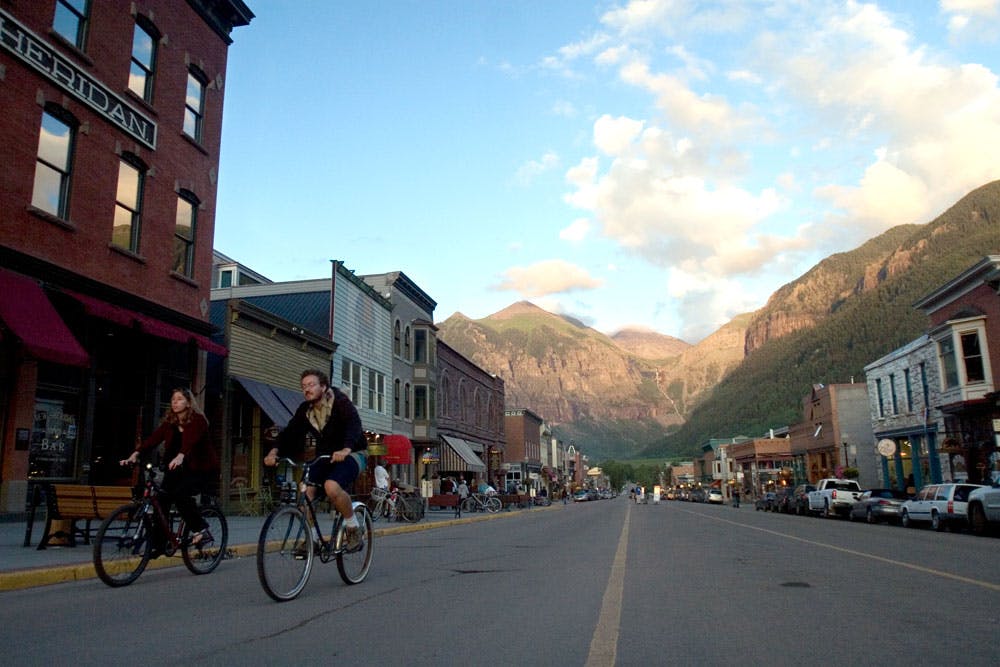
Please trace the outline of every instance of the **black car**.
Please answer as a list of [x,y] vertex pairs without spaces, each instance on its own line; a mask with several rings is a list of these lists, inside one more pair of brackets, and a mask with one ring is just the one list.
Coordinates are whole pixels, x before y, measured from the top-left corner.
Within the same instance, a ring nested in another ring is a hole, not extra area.
[[792,497],[790,501],[791,512],[800,515],[804,515],[808,514],[808,493],[815,490],[815,486],[810,484],[800,484],[793,489],[792,493]]
[[794,497],[793,493],[794,489],[785,487],[777,490],[774,504],[771,509],[776,512],[787,513],[794,513],[795,509]]

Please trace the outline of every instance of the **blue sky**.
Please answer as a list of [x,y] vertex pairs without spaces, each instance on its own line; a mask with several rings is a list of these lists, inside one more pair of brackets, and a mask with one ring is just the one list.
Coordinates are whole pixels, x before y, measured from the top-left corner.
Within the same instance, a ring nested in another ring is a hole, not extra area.
[[524,299],[610,334],[625,327],[641,327],[696,342],[738,314],[762,307],[771,293],[832,253],[849,250],[896,224],[929,222],[971,189],[1000,177],[1000,0],[904,0],[874,3],[794,0],[705,2],[674,0],[389,1],[247,0],[257,18],[234,32],[227,73],[215,248],[275,281],[327,277],[333,258],[360,274],[402,270],[438,302],[437,322],[456,312],[478,319]]

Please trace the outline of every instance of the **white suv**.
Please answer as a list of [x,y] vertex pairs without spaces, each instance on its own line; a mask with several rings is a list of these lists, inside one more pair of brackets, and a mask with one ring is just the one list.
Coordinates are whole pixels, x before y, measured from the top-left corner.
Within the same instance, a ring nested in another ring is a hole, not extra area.
[[1000,486],[977,488],[970,493],[968,499],[968,518],[971,531],[978,535],[985,534],[991,526],[1000,526]]
[[914,497],[904,502],[901,509],[901,519],[903,527],[912,527],[918,522],[929,522],[934,530],[943,530],[949,523],[967,523],[967,507],[970,492],[982,486],[968,483],[946,483],[926,486]]

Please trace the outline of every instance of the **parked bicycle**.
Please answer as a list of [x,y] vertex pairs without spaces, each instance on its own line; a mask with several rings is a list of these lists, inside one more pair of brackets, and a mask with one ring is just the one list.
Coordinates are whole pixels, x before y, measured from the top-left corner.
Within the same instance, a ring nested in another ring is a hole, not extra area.
[[490,495],[474,493],[462,501],[461,512],[471,512],[480,511],[492,513],[499,512],[502,508],[502,503],[500,499],[494,495]]
[[[314,463],[331,457],[324,455],[308,463],[298,464],[286,457],[278,462],[293,469],[302,468],[302,479],[296,493],[283,493],[281,497],[283,504],[270,513],[265,521],[260,533],[257,552],[257,570],[261,585],[270,597],[279,602],[291,600],[299,595],[307,583],[316,557],[324,564],[335,558],[342,581],[350,585],[362,582],[369,572],[373,554],[373,517],[365,504],[359,501],[352,501],[352,509],[362,529],[362,542],[358,548],[349,551],[346,545],[346,527],[342,516],[336,515],[329,538],[318,529],[319,523],[316,506],[325,496],[322,485],[309,481],[309,469]],[[308,485],[314,487],[317,493],[312,501],[305,492]]]
[[387,490],[376,487],[372,489],[368,506],[372,516],[372,520],[376,522],[383,518],[389,521],[398,521],[415,522],[424,518],[423,500],[418,497],[405,495],[397,488]]
[[143,497],[138,501],[121,506],[105,518],[98,530],[93,548],[94,567],[101,580],[111,587],[125,586],[135,581],[142,573],[151,559],[157,556],[154,537],[163,537],[162,555],[170,557],[179,551],[186,567],[195,575],[211,573],[225,556],[228,539],[228,525],[225,517],[213,499],[200,508],[202,518],[208,523],[208,532],[196,545],[191,543],[192,532],[176,512],[166,512],[160,500],[161,490],[158,470],[148,463],[141,471],[144,487]]

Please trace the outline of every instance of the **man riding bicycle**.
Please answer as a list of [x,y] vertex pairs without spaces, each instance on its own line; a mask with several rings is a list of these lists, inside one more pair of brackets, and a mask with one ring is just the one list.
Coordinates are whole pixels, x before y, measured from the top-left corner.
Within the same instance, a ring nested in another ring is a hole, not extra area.
[[[347,490],[365,467],[367,444],[358,412],[348,396],[330,384],[327,375],[319,370],[309,369],[301,372],[301,387],[305,400],[298,408],[284,430],[278,435],[277,444],[264,458],[264,465],[276,466],[278,458],[300,453],[304,450],[307,438],[312,438],[316,445],[316,456],[329,455],[330,459],[316,463],[310,470],[310,481],[317,484],[322,483],[325,492],[337,511],[343,516],[346,529],[346,550],[353,551],[362,546],[362,531],[352,509],[350,496]],[[313,501],[316,492],[314,486],[306,486],[306,494]]]

